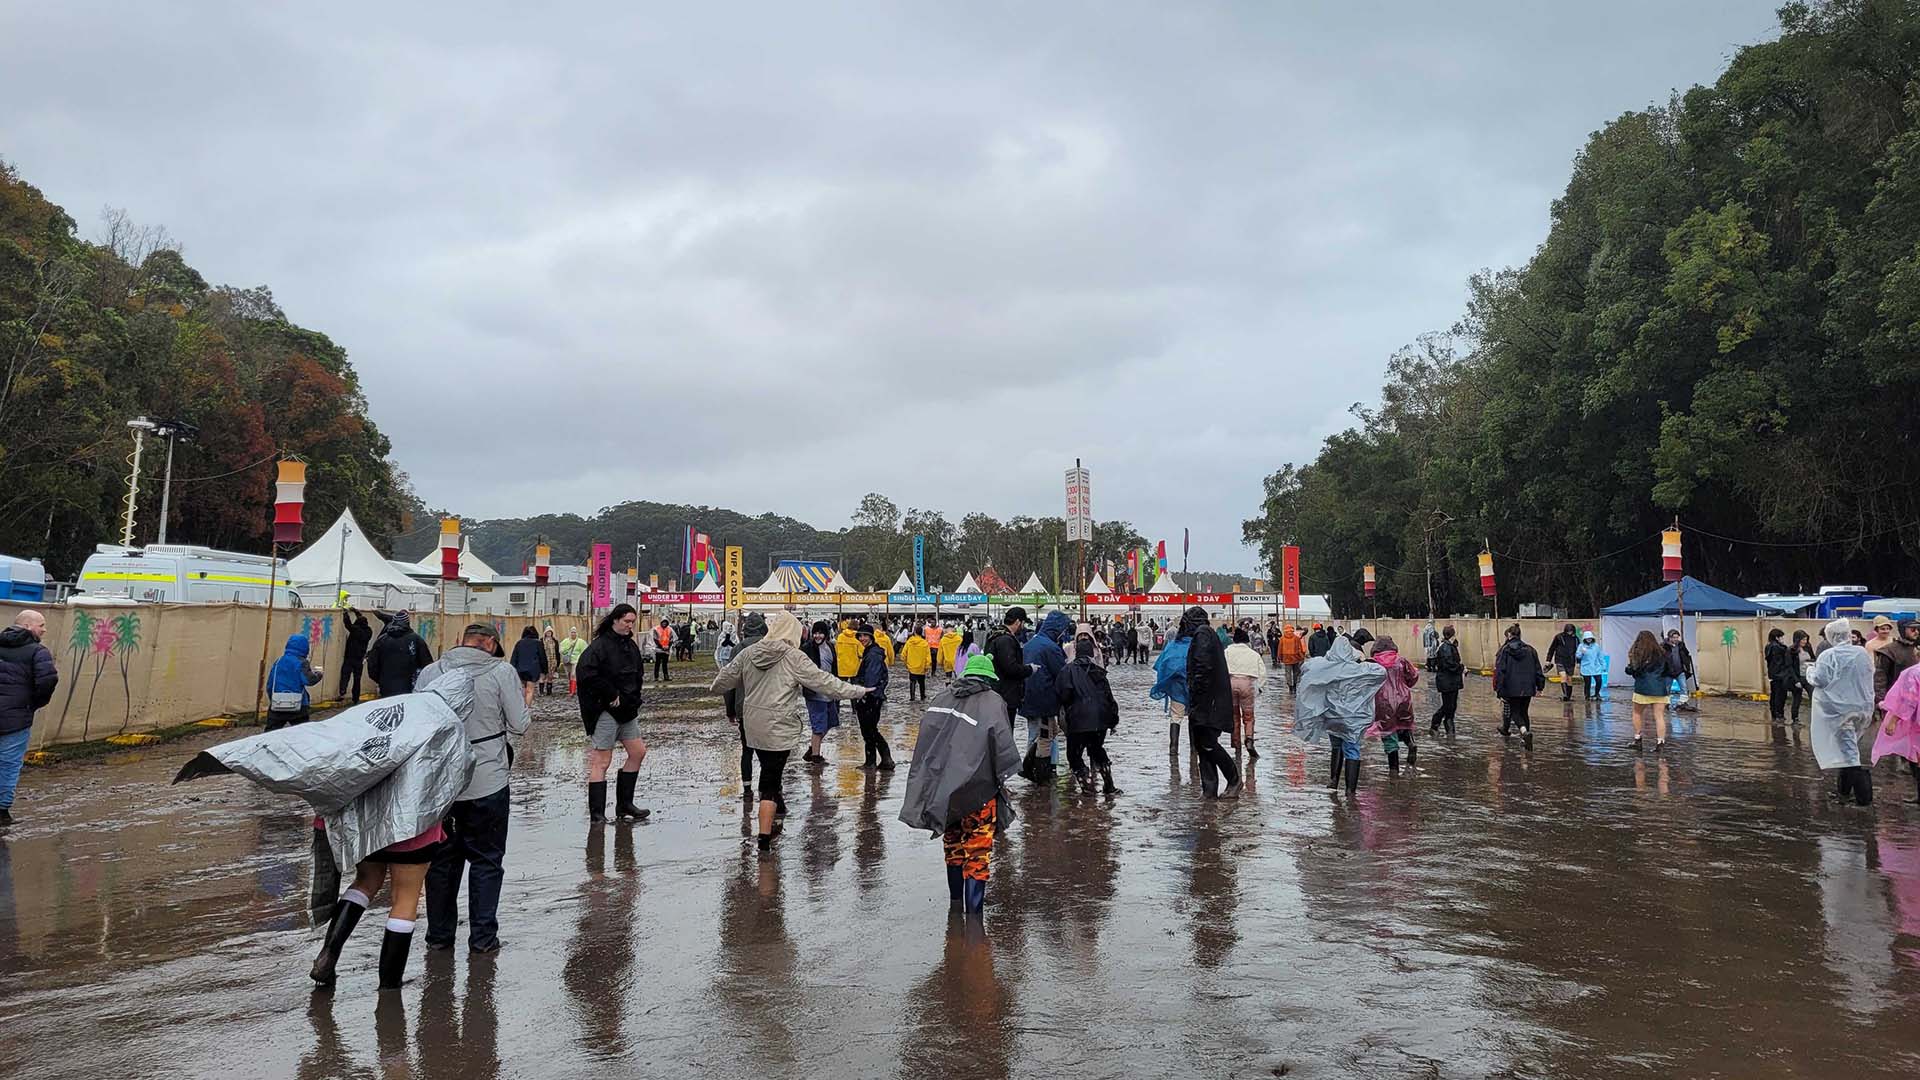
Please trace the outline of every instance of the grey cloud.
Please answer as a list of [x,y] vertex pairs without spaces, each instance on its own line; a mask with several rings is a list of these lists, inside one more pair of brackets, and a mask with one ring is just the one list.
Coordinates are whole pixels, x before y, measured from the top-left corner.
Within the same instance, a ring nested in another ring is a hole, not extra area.
[[[91,77],[73,78],[71,48],[16,50],[0,73],[0,152],[84,223],[104,204],[167,226],[210,280],[269,284],[294,318],[325,330],[353,353],[374,413],[425,498],[483,516],[591,510],[629,497],[715,503],[841,524],[865,490],[948,512],[1059,514],[1061,472],[1077,454],[1095,470],[1095,510],[1163,536],[1194,528],[1196,564],[1249,569],[1238,533],[1272,467],[1309,457],[1353,401],[1371,401],[1391,350],[1459,316],[1467,274],[1527,257],[1584,136],[1613,116],[1714,76],[1734,47],[1769,33],[1774,0],[1572,5],[527,5],[338,4],[324,15],[271,5],[150,6],[0,3],[0,39],[84,43]],[[455,436],[491,419],[523,432],[478,470]]]

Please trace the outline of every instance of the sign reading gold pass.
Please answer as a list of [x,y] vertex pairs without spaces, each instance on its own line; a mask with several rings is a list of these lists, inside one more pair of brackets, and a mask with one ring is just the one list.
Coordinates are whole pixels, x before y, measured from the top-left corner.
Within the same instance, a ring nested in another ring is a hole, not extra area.
[[743,604],[743,548],[738,546],[729,546],[724,549],[724,608],[731,611],[740,609]]

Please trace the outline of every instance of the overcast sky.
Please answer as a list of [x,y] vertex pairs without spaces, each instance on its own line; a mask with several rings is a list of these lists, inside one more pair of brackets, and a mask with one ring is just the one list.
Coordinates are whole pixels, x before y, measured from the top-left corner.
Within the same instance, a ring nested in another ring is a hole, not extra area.
[[1311,456],[1355,401],[1373,402],[1387,355],[1460,314],[1468,274],[1528,257],[1585,136],[1612,117],[1716,77],[1736,47],[1770,36],[1776,0],[1621,0],[1605,4],[933,4],[142,4],[0,0],[0,154],[97,237],[103,206],[167,228],[209,281],[270,286],[291,319],[326,332],[351,352],[376,418],[425,501],[479,517],[582,512],[630,499],[701,503],[843,526],[865,491],[949,513],[1061,515],[1063,471],[1077,454],[1093,471],[1095,513],[1173,540],[1191,526],[1196,566],[1248,572],[1255,558],[1238,540],[1268,471]]

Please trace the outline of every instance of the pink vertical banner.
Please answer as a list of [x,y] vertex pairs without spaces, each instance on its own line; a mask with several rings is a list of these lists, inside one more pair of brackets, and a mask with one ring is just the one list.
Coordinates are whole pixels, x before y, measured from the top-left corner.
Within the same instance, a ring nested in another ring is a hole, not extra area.
[[612,574],[612,548],[610,544],[595,543],[591,550],[591,580],[592,602],[595,607],[602,608],[610,607],[613,603],[611,582]]

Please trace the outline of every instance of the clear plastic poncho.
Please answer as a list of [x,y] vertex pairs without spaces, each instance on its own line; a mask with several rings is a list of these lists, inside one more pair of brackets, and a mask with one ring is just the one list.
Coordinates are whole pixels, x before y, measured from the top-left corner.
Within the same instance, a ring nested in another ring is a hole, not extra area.
[[1829,644],[1809,670],[1806,681],[1813,687],[1811,710],[1810,742],[1821,770],[1861,765],[1860,738],[1871,724],[1874,710],[1873,659],[1865,648],[1851,643],[1849,620],[1839,619],[1829,622],[1822,632]]
[[324,719],[228,742],[201,752],[181,769],[174,782],[234,772],[272,791],[304,797],[322,818],[336,866],[348,874],[365,857],[389,845],[416,837],[441,822],[470,779],[474,761],[464,722],[474,700],[472,673],[453,669],[417,692],[367,702]]
[[1307,660],[1303,666],[1295,701],[1294,734],[1305,742],[1316,743],[1328,736],[1357,742],[1374,719],[1375,694],[1388,676],[1387,668],[1364,659],[1348,639],[1341,637],[1335,640],[1326,655]]

